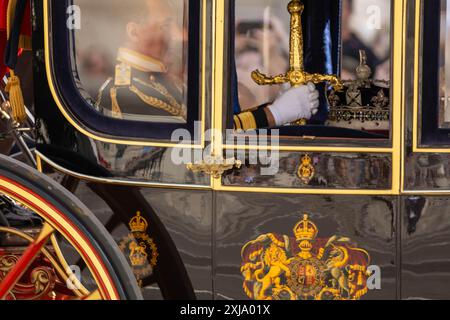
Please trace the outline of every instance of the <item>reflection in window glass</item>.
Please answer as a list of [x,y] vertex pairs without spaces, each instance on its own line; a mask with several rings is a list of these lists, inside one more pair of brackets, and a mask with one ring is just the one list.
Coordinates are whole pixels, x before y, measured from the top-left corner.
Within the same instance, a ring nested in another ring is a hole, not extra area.
[[290,16],[286,9],[287,5],[287,1],[259,0],[238,0],[236,3],[235,18],[236,28],[235,49],[236,65],[238,77],[238,86],[239,98],[241,110],[247,110],[263,104],[269,101],[273,101],[282,90],[287,88],[280,86],[259,86],[252,80],[251,75],[252,71],[259,69],[262,73],[271,75],[284,74],[288,68],[289,58],[289,24]]
[[375,133],[385,137],[389,137],[391,113],[390,94],[390,59],[391,47],[390,42],[391,0],[342,0],[342,40],[341,77],[344,82],[346,89],[345,93],[338,93],[329,95],[330,109],[327,125]]
[[448,30],[450,27],[450,7],[447,0],[441,0],[441,16],[440,39],[440,67],[439,71],[440,85],[439,84],[440,92],[440,106],[439,119],[440,127],[445,128],[450,128],[450,68],[446,67],[450,62],[450,33]]
[[391,0],[343,0],[342,5],[342,63],[341,78],[346,80],[351,79],[356,79],[356,69],[360,62],[359,50],[364,50],[367,57],[367,65],[371,68],[373,78],[379,80],[390,80],[390,18]]
[[109,0],[75,0],[74,4],[81,8],[81,29],[75,31],[75,43],[77,75],[80,81],[80,85],[90,97],[93,107],[104,114],[111,117],[140,121],[185,123],[187,115],[187,107],[188,15],[188,0],[137,0],[133,1]]

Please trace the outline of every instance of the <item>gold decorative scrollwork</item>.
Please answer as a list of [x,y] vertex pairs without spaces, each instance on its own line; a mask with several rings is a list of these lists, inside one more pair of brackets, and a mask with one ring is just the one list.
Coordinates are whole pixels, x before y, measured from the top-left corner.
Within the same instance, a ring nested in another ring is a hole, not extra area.
[[35,288],[35,293],[38,295],[42,295],[49,294],[54,287],[56,282],[56,278],[53,270],[47,267],[38,267],[31,272],[31,282]]
[[[29,270],[25,279],[29,279],[29,283],[25,283],[19,282],[9,294],[9,299],[24,299],[31,300],[55,298],[56,294],[56,287],[60,288],[65,287],[69,278],[68,274],[66,273],[67,269],[62,267],[58,261],[47,248],[41,248],[41,256],[36,260],[40,262],[36,267]],[[4,278],[17,262],[22,252],[19,248],[14,248],[17,250],[2,256],[0,253],[0,281]],[[0,233],[4,233],[16,236],[31,243],[34,239],[29,235],[16,229],[4,227],[0,227]],[[70,290],[74,293],[76,297],[81,298],[86,296],[90,293],[78,282],[76,288]],[[75,297],[67,297],[67,290],[63,294],[67,299]]]
[[[12,299],[14,300],[18,298],[30,300],[37,300],[45,297],[49,297],[57,282],[57,278],[54,270],[51,268],[43,266],[39,266],[32,269],[26,273],[27,276],[17,283],[8,295],[6,299]],[[9,254],[0,257],[0,281],[5,278],[7,274],[11,271],[18,261],[20,256],[15,254]],[[24,280],[29,278],[29,282]]]
[[1,257],[0,258],[0,276],[3,278],[13,267],[17,262],[18,261],[18,257],[14,255],[6,255]]

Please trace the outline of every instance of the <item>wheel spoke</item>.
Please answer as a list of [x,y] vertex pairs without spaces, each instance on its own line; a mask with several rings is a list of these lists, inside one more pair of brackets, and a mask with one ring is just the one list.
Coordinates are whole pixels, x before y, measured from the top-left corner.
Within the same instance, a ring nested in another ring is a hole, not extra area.
[[50,238],[51,243],[57,257],[59,261],[59,264],[62,265],[63,269],[64,269],[67,276],[65,280],[69,279],[74,282],[73,283],[74,287],[78,289],[76,289],[71,290],[78,296],[82,296],[81,297],[89,294],[89,292],[72,272],[62,252],[55,234],[53,234]]
[[33,241],[27,249],[26,249],[21,257],[14,267],[13,267],[0,284],[0,300],[4,300],[9,291],[13,288],[23,275],[32,263],[51,235],[55,231],[52,227],[46,223],[45,223],[39,235],[34,242]]

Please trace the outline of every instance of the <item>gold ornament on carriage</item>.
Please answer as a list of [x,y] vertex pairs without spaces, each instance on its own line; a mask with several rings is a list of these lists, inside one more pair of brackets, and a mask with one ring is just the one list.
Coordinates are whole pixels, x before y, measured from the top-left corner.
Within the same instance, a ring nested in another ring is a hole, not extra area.
[[313,166],[313,162],[311,157],[307,154],[306,154],[301,158],[301,162],[298,169],[297,174],[301,181],[306,185],[308,185],[314,177],[315,175],[315,167]]
[[[304,5],[301,0],[291,0],[288,5],[288,10],[291,16],[290,23],[290,48],[289,52],[290,62],[290,69],[284,74],[278,75],[273,77],[265,75],[258,70],[253,71],[251,76],[255,83],[259,85],[278,85],[288,83],[293,87],[304,85],[310,82],[317,84],[325,82],[329,82],[335,91],[339,91],[343,89],[341,82],[337,76],[333,75],[326,75],[315,73],[311,74],[304,71],[304,45],[302,25],[302,16],[304,9]],[[304,119],[300,119],[296,124],[305,125],[307,121]]]
[[371,260],[368,252],[353,245],[349,238],[335,236],[321,239],[317,238],[319,231],[317,225],[310,220],[308,214],[304,214],[302,219],[293,227],[293,237],[271,233],[263,235],[245,245],[241,251],[242,261],[241,272],[244,278],[243,289],[249,298],[257,300],[357,300],[368,293],[367,280],[370,275],[367,269]]
[[133,271],[139,283],[146,277],[150,276],[153,272],[154,267],[157,265],[159,255],[157,246],[154,240],[148,235],[147,230],[149,225],[146,219],[142,217],[141,212],[137,212],[135,216],[129,222],[130,233],[120,242],[119,246],[122,252],[127,255]]

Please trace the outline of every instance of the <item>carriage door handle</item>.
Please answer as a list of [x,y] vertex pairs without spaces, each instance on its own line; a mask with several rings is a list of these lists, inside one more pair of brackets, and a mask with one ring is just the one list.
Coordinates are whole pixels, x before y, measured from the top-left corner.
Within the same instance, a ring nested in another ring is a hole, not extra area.
[[240,169],[242,165],[241,161],[234,158],[224,159],[223,156],[216,156],[212,155],[207,157],[202,161],[198,161],[194,163],[190,163],[187,165],[187,169],[195,173],[200,172],[207,174],[211,176],[216,179],[219,179],[225,172],[234,168]]

